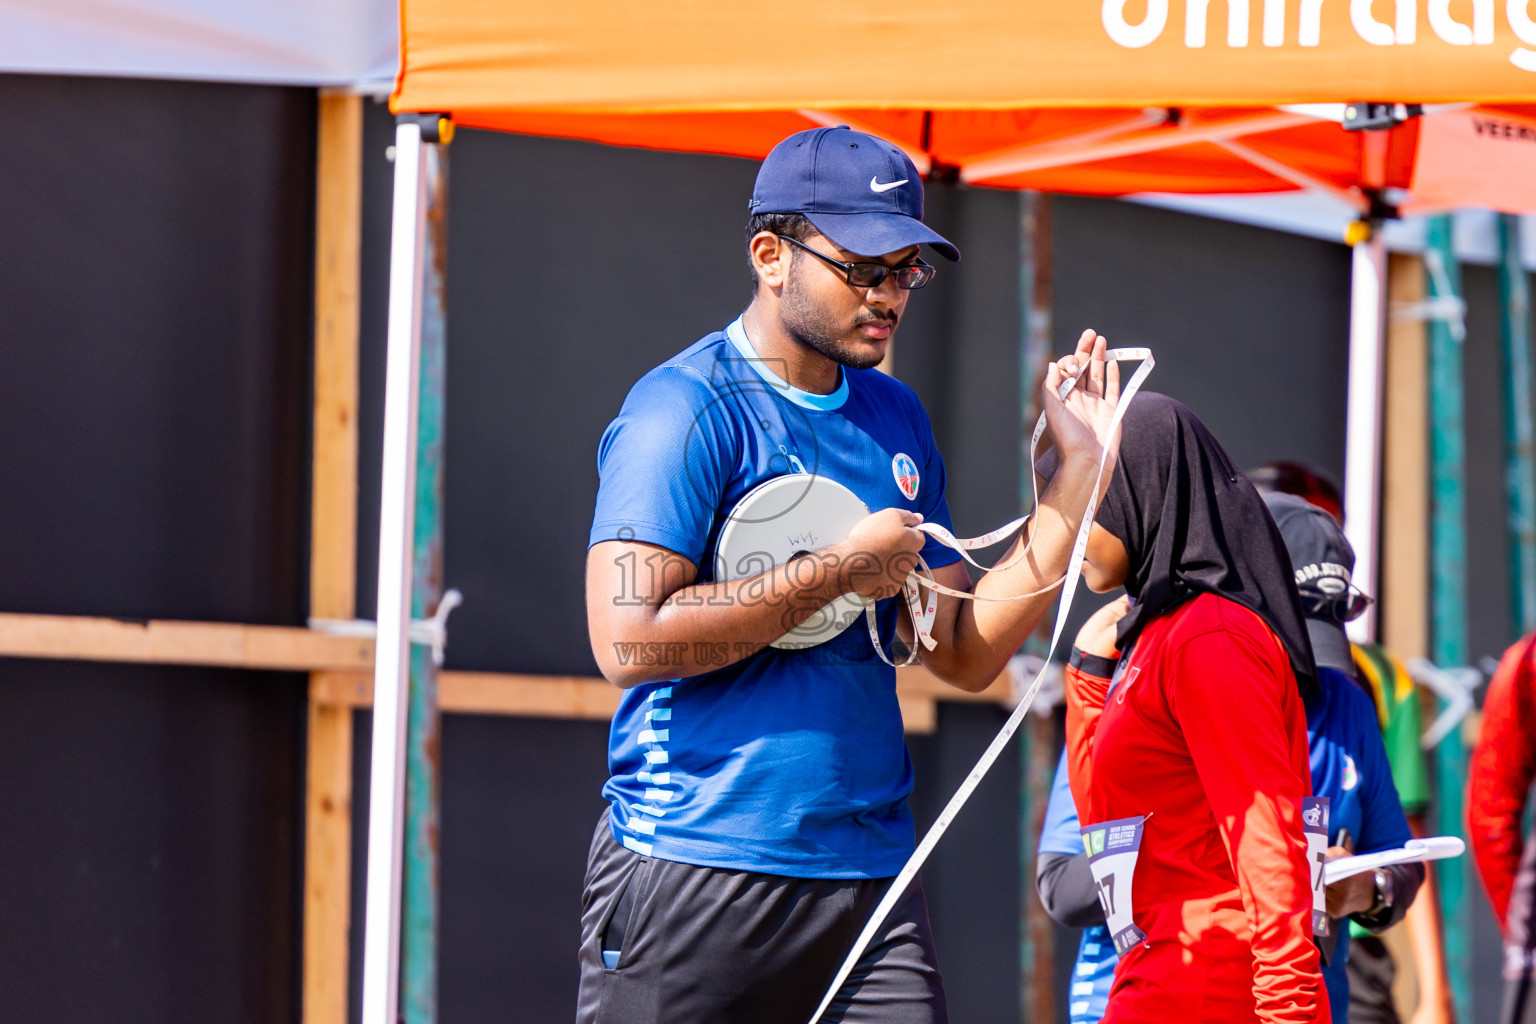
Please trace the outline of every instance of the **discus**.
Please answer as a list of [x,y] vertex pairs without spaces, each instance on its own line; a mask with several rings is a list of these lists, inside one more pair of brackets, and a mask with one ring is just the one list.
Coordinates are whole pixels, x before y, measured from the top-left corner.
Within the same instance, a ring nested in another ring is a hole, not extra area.
[[[769,479],[748,492],[732,510],[722,528],[716,548],[716,580],[724,581],[759,575],[848,538],[855,525],[871,513],[860,498],[846,486],[822,475],[795,473]],[[827,603],[794,628],[773,641],[770,646],[790,650],[806,649],[828,641],[854,624],[873,602],[852,590]]]

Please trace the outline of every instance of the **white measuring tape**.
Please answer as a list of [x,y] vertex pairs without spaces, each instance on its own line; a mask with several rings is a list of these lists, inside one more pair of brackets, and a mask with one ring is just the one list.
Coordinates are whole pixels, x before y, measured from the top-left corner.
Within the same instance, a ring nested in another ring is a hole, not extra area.
[[[880,901],[833,980],[808,1024],[817,1024],[859,962],[874,937],[963,806],[1015,734],[1041,686],[1048,666],[1042,665],[1007,721],[952,797]],[[1099,460],[1095,484],[1074,543],[1048,653],[1055,651],[1068,617],[1098,503],[1098,482],[1102,479],[1108,455],[1107,447]],[[1123,389],[1110,426],[1110,437],[1117,430],[1130,401],[1155,365],[1151,351],[1145,347],[1109,350],[1108,361],[1142,361],[1140,366]],[[971,541],[950,543],[933,530],[923,530],[965,555],[963,544],[978,547],[999,531]],[[1046,426],[1043,412],[1034,431],[1030,447],[1031,459]],[[965,599],[976,599],[975,595],[943,588],[930,580],[922,585]],[[1078,376],[1063,384],[1060,394],[1064,398],[1077,383]],[[1023,524],[1022,519],[1000,529],[1005,535]],[[931,592],[929,606],[937,604]],[[1032,467],[1025,468],[1034,479]],[[876,650],[881,649],[876,635]],[[1034,499],[1038,506],[1038,489]]]

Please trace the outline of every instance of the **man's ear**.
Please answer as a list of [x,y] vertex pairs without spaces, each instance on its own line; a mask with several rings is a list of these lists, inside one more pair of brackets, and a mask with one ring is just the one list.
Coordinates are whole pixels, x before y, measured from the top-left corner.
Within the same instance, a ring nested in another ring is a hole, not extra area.
[[792,247],[784,243],[772,232],[762,231],[753,236],[749,243],[749,257],[760,281],[771,289],[780,289],[786,283],[793,251]]

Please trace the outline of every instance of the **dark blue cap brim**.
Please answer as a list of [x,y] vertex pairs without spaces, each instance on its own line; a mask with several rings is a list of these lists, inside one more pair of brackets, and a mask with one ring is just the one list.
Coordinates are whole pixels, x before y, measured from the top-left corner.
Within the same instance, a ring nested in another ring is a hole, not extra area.
[[951,261],[960,261],[960,253],[957,247],[917,219],[898,213],[872,212],[833,214],[817,212],[804,214],[818,230],[842,249],[858,255],[878,257],[918,244],[927,244]]

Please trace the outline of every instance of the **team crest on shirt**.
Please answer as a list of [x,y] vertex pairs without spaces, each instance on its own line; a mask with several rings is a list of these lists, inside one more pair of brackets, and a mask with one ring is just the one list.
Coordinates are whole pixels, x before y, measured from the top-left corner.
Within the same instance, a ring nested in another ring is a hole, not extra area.
[[904,453],[899,453],[892,459],[892,470],[895,481],[902,494],[909,500],[915,499],[917,495],[920,481],[917,467],[911,457]]
[[1354,789],[1358,785],[1359,779],[1358,771],[1355,763],[1349,755],[1345,753],[1341,787],[1346,792]]

